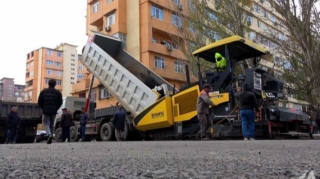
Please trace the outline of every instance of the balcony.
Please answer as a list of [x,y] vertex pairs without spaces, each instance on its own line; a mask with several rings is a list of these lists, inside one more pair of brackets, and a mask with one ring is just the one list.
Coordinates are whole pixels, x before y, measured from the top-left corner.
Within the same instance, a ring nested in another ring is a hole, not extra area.
[[150,51],[164,55],[173,57],[177,59],[182,59],[187,60],[186,56],[185,56],[181,50],[173,48],[169,46],[164,45],[157,43],[152,43],[152,41],[149,45],[149,51]]

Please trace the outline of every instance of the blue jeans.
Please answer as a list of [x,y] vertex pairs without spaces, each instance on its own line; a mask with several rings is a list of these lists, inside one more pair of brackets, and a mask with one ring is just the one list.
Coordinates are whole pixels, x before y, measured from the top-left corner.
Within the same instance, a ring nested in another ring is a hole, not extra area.
[[86,124],[84,124],[80,126],[80,132],[82,141],[84,141],[85,140],[85,136]]
[[18,132],[16,127],[12,127],[14,128],[9,128],[7,131],[7,139],[9,139],[9,141],[16,143],[17,136],[17,132]]
[[242,132],[244,137],[247,138],[254,138],[255,127],[254,118],[255,120],[255,115],[254,110],[244,109],[246,110],[240,110],[240,116],[242,123]]

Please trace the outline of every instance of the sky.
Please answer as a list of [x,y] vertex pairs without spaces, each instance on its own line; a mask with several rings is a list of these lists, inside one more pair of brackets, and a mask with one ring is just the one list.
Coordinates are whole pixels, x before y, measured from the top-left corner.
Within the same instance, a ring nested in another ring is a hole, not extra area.
[[25,78],[27,54],[41,47],[45,47],[54,48],[61,43],[67,43],[77,45],[78,54],[81,53],[82,48],[86,43],[87,38],[86,33],[86,6],[87,0],[16,0],[13,4],[12,0],[1,1],[0,10],[0,33],[1,37],[0,48],[0,78],[6,77],[13,78],[16,84],[25,84]]

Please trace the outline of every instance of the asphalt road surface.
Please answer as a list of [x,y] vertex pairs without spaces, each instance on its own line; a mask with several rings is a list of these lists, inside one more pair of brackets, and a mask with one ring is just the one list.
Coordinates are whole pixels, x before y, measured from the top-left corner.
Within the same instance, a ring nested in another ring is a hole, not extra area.
[[0,178],[22,179],[33,178],[70,178],[98,179],[119,178],[168,178],[172,179],[177,178],[258,178],[262,179],[281,178],[320,178],[320,140],[294,140],[260,141],[256,141],[169,141],[149,142],[145,141],[141,142],[99,142],[77,143],[54,143],[48,146],[46,143],[28,144],[0,145]]

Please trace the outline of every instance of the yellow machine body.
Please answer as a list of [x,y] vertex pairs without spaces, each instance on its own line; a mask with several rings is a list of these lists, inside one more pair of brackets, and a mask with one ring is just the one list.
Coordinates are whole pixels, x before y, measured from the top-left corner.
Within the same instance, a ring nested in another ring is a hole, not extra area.
[[[199,95],[200,91],[199,85],[194,85],[174,95],[170,96],[166,96],[160,99],[155,103],[140,113],[133,119],[135,128],[141,131],[147,131],[165,128],[171,127],[177,122],[184,122],[193,119],[197,114],[196,107],[197,103],[197,99]],[[229,101],[229,93],[222,93],[220,94],[209,94],[211,99],[214,104],[218,105]]]

